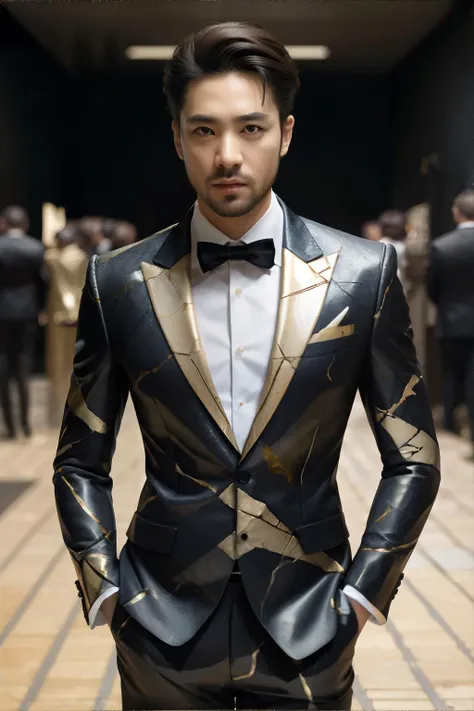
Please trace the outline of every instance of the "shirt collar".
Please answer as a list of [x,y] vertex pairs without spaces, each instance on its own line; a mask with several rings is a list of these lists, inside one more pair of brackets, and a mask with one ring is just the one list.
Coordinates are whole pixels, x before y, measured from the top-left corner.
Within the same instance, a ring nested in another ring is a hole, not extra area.
[[12,228],[7,231],[7,236],[12,237],[21,237],[25,235],[25,233],[22,229],[18,228]]
[[197,256],[197,242],[211,242],[223,245],[228,243],[237,244],[241,242],[248,244],[261,239],[272,238],[275,246],[275,265],[281,268],[284,224],[283,211],[273,191],[272,190],[270,206],[267,211],[255,225],[236,242],[232,240],[210,223],[200,210],[196,201],[191,222],[191,262],[193,270],[200,268]]
[[459,224],[458,224],[457,228],[459,229],[463,229],[474,228],[474,221],[466,221]]

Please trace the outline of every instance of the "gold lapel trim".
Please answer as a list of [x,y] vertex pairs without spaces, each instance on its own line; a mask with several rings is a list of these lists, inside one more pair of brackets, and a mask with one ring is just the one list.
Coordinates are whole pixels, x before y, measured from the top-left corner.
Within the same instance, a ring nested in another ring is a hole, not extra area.
[[199,334],[192,296],[192,289],[189,271],[190,265],[190,257],[188,253],[170,270],[143,262],[141,268],[155,314],[166,338],[169,346],[186,378],[206,409],[235,449],[239,451],[235,438],[212,379]]
[[271,357],[258,411],[243,449],[241,459],[245,457],[261,435],[284,396],[315,327],[325,300],[327,292],[338,258],[338,252],[306,263],[288,250],[283,249],[282,284],[276,333]]

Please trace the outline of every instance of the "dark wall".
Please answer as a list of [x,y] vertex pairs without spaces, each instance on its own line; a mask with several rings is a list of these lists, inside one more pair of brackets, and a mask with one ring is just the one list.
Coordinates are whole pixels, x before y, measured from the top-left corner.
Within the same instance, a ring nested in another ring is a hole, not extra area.
[[68,88],[68,76],[22,28],[13,20],[4,7],[0,6],[0,210],[9,204],[21,204],[28,208],[31,215],[31,234],[41,237],[41,206],[44,201],[51,201],[60,204],[66,197],[63,192],[61,180],[64,151],[64,118],[62,111],[63,98]]
[[[474,187],[474,11],[472,3],[460,2],[452,17],[423,43],[393,75],[392,88],[394,103],[394,153],[393,204],[405,208],[425,200],[431,201],[433,210],[432,229],[435,236],[452,229],[451,208],[453,197],[468,186]],[[427,163],[428,173],[423,175],[420,169],[423,157],[431,157]]]
[[[136,222],[142,236],[177,220],[190,205],[194,196],[187,182],[183,165],[175,153],[168,114],[161,88],[161,72],[157,69],[132,76],[98,76],[82,79],[77,96],[81,97],[75,112],[76,127],[71,133],[74,173],[68,177],[68,207],[71,215],[78,216],[84,213],[107,214]],[[282,162],[276,190],[296,210],[309,217],[346,230],[358,232],[361,222],[378,214],[388,204],[390,185],[390,141],[387,84],[386,79],[360,76],[324,76],[308,73],[302,75],[302,90],[297,102],[295,135],[289,154]]]

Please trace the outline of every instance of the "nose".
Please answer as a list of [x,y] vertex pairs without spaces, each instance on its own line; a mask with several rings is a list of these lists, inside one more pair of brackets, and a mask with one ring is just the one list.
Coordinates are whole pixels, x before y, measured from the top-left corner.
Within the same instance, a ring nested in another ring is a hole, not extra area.
[[242,165],[242,157],[240,143],[237,137],[229,132],[222,135],[221,139],[219,143],[215,158],[217,167],[221,166],[227,169]]

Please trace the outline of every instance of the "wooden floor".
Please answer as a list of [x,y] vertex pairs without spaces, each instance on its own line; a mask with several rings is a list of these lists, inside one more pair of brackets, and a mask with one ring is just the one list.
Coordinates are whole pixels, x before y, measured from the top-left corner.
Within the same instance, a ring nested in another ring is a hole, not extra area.
[[[0,442],[0,496],[7,496],[0,520],[0,711],[102,711],[121,708],[113,642],[106,627],[90,631],[84,623],[75,589],[73,568],[62,543],[54,508],[51,465],[57,434],[40,427],[30,441]],[[444,481],[432,514],[408,566],[406,577],[394,602],[389,621],[382,629],[369,623],[359,639],[355,663],[357,677],[353,709],[366,711],[451,709],[472,711],[474,707],[474,466],[466,459],[468,445],[452,436],[440,433]],[[351,533],[352,547],[357,548],[380,472],[379,457],[359,402],[357,401],[346,438],[339,473],[340,488]],[[115,504],[121,544],[143,480],[143,457],[139,433],[131,410],[126,411],[113,467]],[[38,394],[35,421],[41,422],[41,398]]]

